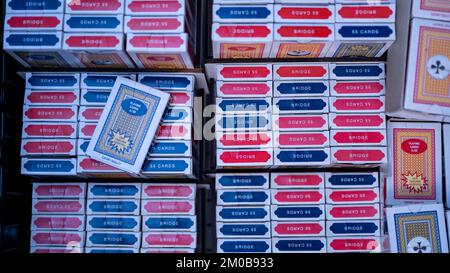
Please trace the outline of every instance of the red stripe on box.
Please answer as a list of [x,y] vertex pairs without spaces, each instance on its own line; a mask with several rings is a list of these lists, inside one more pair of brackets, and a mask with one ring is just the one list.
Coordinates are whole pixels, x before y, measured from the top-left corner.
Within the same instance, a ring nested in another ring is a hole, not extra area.
[[228,79],[239,78],[266,78],[270,74],[270,70],[266,67],[251,67],[238,66],[234,67],[224,67],[220,72],[220,73],[223,77]]
[[354,149],[350,150],[337,150],[334,155],[335,158],[340,161],[350,162],[365,162],[380,161],[384,159],[386,155],[383,151],[379,150],[367,150],[357,149]]
[[327,71],[323,66],[281,66],[277,71],[277,73],[280,77],[287,78],[295,77],[298,78],[318,77],[322,77],[326,75]]
[[115,0],[71,0],[69,4],[67,5],[69,6],[71,10],[78,11],[115,11],[119,9],[122,5],[121,1]]
[[393,10],[387,6],[343,6],[338,12],[343,18],[352,19],[382,19],[389,18],[393,14]]
[[65,43],[70,46],[73,47],[96,48],[101,47],[108,47],[113,48],[117,46],[121,41],[115,36],[85,36],[81,34],[82,35],[75,35],[69,36],[69,38],[65,40]]
[[225,163],[263,163],[268,161],[271,157],[271,156],[268,152],[264,151],[225,151],[220,155],[220,159]]
[[238,25],[222,25],[217,28],[216,33],[222,37],[241,38],[264,38],[271,34],[271,31],[267,26],[263,25],[258,26]]
[[183,45],[184,41],[180,36],[174,36],[152,35],[148,35],[146,36],[135,36],[130,40],[130,44],[134,46],[134,47],[149,48],[179,48]]
[[53,141],[49,142],[45,141],[45,142],[40,141],[36,142],[36,141],[29,140],[23,147],[23,149],[29,153],[33,154],[40,153],[68,153],[74,149],[74,146],[68,141]]
[[10,18],[7,22],[8,25],[15,28],[53,28],[58,26],[61,22],[57,17],[53,16],[15,16]]
[[327,19],[331,17],[332,16],[332,12],[327,7],[323,8],[317,7],[283,7],[278,11],[278,15],[283,19]]
[[278,28],[277,32],[283,37],[295,37],[302,38],[306,37],[321,38],[325,38],[329,37],[332,33],[332,31],[329,27],[325,26],[315,26],[312,25],[308,26],[282,26]]

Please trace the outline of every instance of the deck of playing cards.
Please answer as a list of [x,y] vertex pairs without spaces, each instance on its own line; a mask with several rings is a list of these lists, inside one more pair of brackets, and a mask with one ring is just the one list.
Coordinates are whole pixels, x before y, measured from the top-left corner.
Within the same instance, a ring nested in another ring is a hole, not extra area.
[[441,124],[437,123],[397,122],[391,121],[388,126],[388,141],[390,146],[389,153],[389,174],[386,182],[387,198],[386,202],[390,205],[395,205],[409,203],[443,203],[442,163]]
[[131,173],[139,174],[150,146],[169,99],[169,95],[133,81],[123,78],[118,78],[116,81],[99,122],[103,126],[97,126],[86,153],[93,158],[112,166]]
[[434,204],[422,205],[413,205],[387,208],[387,223],[389,231],[390,243],[392,253],[448,253],[448,245],[444,210],[442,205]]

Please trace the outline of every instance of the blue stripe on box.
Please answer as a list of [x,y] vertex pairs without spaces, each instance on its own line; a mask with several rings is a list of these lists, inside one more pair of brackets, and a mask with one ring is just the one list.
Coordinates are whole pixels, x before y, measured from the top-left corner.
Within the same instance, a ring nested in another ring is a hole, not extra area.
[[383,70],[377,65],[351,66],[353,65],[338,65],[333,69],[333,73],[338,77],[374,77],[379,76],[382,74]]
[[265,218],[269,213],[266,209],[262,207],[260,208],[250,208],[228,207],[223,207],[219,213],[220,216],[224,219],[228,220],[232,220],[253,219],[251,220],[265,219]]
[[90,235],[88,239],[91,243],[98,245],[111,245],[130,246],[134,246],[138,240],[137,236],[135,234],[125,233],[109,233],[95,232]]
[[325,246],[321,240],[307,239],[280,239],[275,245],[276,248],[281,251],[306,251],[304,252],[313,251],[318,251],[322,250]]
[[145,226],[150,229],[179,229],[183,230],[192,228],[195,224],[193,220],[188,217],[149,217],[144,223]]
[[218,183],[223,186],[228,187],[234,187],[257,186],[261,186],[265,185],[268,181],[267,180],[264,176],[254,175],[255,176],[238,175],[226,176],[224,175],[218,179]]
[[58,0],[13,0],[8,3],[8,4],[12,10],[20,10],[27,11],[25,10],[44,11],[50,12],[52,11],[56,11],[62,4],[62,2]]
[[160,76],[155,76],[147,75],[149,76],[144,76],[140,81],[141,83],[153,88],[160,89],[170,90],[173,89],[178,89],[187,88],[191,83],[190,79],[186,77],[182,77]]
[[282,83],[277,86],[277,89],[279,93],[286,95],[304,94],[307,95],[318,95],[322,94],[327,90],[327,86],[323,83],[319,82],[306,82],[292,83],[286,82],[288,83]]
[[89,204],[89,208],[95,213],[123,213],[125,212],[130,213],[134,213],[138,208],[138,207],[134,201],[94,201]]
[[241,224],[229,223],[225,223],[220,229],[220,231],[223,235],[228,236],[262,236],[266,235],[269,231],[265,224]]
[[72,171],[76,166],[69,160],[63,160],[65,159],[57,160],[47,160],[33,159],[29,159],[24,165],[24,167],[27,171],[32,172],[45,172],[64,173]]
[[152,155],[157,155],[172,156],[179,155],[183,156],[189,149],[189,147],[183,142],[154,142],[151,147],[149,153]]
[[372,234],[379,230],[379,226],[374,223],[370,222],[336,222],[332,224],[331,223],[330,230],[336,235],[356,235],[358,234],[363,235],[368,234]]
[[337,31],[345,38],[386,38],[390,37],[393,33],[393,29],[389,26],[384,26],[366,25],[362,26],[358,25],[345,25],[340,27],[341,28]]
[[56,34],[47,34],[35,32],[33,33],[22,34],[20,33],[11,33],[6,39],[6,43],[12,46],[21,46],[25,47],[32,46],[36,47],[49,46],[53,46],[57,44],[60,40]]
[[103,185],[95,185],[90,188],[90,192],[95,196],[100,197],[127,197],[134,198],[139,191],[139,189],[134,185],[110,185],[107,184]]
[[270,106],[265,99],[255,100],[243,100],[223,99],[218,105],[224,113],[225,112],[241,112],[245,113],[259,111],[264,111],[268,110]]
[[291,151],[287,150],[288,151],[281,151],[277,154],[277,158],[282,162],[287,162],[292,163],[299,162],[297,163],[317,162],[321,162],[325,161],[328,157],[328,155],[325,151],[319,150],[304,150],[294,151],[296,150]]
[[185,109],[181,108],[170,108],[166,110],[162,123],[163,122],[182,122],[187,118],[189,114]]
[[306,98],[304,99],[281,99],[277,102],[276,106],[277,104],[279,111],[315,111],[324,110],[327,105],[322,99],[310,99]]
[[375,184],[377,180],[372,174],[334,174],[329,177],[328,181],[331,185],[336,186],[372,186],[370,185],[377,186],[373,184]]
[[134,218],[130,217],[118,217],[98,216],[94,216],[96,217],[92,217],[88,223],[89,224],[91,228],[102,229],[117,229],[121,230],[134,229],[138,224],[138,223]]
[[77,83],[77,79],[73,76],[69,75],[33,75],[28,79],[28,83],[32,86],[30,87],[75,87]]
[[235,6],[221,6],[216,12],[216,13],[220,18],[225,19],[263,19],[268,18],[271,13],[271,11],[265,7],[257,7]]
[[233,191],[225,191],[220,195],[220,199],[226,203],[258,203],[265,202],[269,197],[269,196],[266,192],[244,191],[235,192]]
[[115,17],[94,16],[90,17],[82,16],[71,16],[66,22],[71,28],[80,29],[96,29],[100,28],[109,29],[113,29],[117,28],[120,24],[121,22]]
[[300,219],[304,218],[306,219],[317,218],[319,219],[324,213],[324,211],[319,207],[313,207],[315,206],[307,207],[283,206],[284,207],[277,207],[274,213],[277,217],[285,219]]
[[83,98],[89,103],[93,103],[106,104],[107,101],[111,93],[111,92],[96,91],[92,91],[90,90],[83,95]]
[[145,163],[142,171],[145,172],[177,172],[183,172],[190,166],[183,160],[166,160],[150,159]]
[[263,253],[267,251],[270,247],[267,242],[263,241],[254,241],[250,240],[246,241],[235,241],[231,240],[229,241],[225,241],[220,245],[219,246],[221,250],[227,253]]
[[117,76],[99,76],[89,75],[85,77],[83,81],[88,88],[100,88],[98,87],[105,88],[112,88],[114,85],[117,78]]

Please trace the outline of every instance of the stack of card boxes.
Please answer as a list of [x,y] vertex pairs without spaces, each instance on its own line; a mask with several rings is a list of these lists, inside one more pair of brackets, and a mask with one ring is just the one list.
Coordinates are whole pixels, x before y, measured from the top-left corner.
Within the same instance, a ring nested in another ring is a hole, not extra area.
[[329,104],[328,100],[329,88],[329,80],[328,63],[323,64],[274,64],[274,89],[273,110],[274,150],[274,168],[294,166],[326,166],[330,164],[328,120]]
[[217,112],[215,118],[216,142],[217,151],[216,156],[216,162],[217,168],[270,168],[273,164],[273,145],[271,128],[272,96],[272,64],[254,65],[238,65],[218,65],[217,69],[216,104],[216,108]]
[[273,0],[261,1],[257,3],[242,3],[242,1],[225,1],[215,0],[213,7],[213,19],[212,32],[213,52],[214,58],[222,59],[251,58],[265,58],[269,57],[273,39]]
[[64,0],[9,0],[5,1],[6,11],[4,30],[4,39],[3,44],[5,50],[24,66],[41,67],[68,67],[72,66],[73,61],[70,55],[63,52],[63,46],[62,39]]
[[276,1],[270,0],[253,2],[249,4],[241,1],[215,0],[213,7],[213,24],[212,29],[213,57],[222,59],[245,58],[299,58],[340,57],[358,56],[363,57],[381,57],[392,44],[396,38],[395,27],[396,5],[394,0],[385,0],[373,2],[361,0],[351,1],[342,0],[332,1],[313,0],[309,1]]
[[46,183],[33,183],[32,200],[32,209],[30,249],[30,253],[84,253],[85,231],[85,209],[86,187],[86,183],[72,183],[68,182],[64,183]]
[[448,1],[399,1],[397,26],[399,35],[398,40],[389,53],[388,71],[399,71],[395,73],[389,73],[387,82],[390,87],[398,92],[387,93],[387,110],[389,115],[397,117],[442,122],[450,122],[449,60],[450,56],[450,10],[448,6]]
[[128,174],[122,171],[90,158],[86,155],[86,151],[99,119],[102,113],[115,82],[118,75],[132,80],[136,80],[136,75],[119,73],[110,74],[88,73],[81,73],[81,86],[80,107],[78,116],[79,128],[78,132],[77,167],[77,174],[81,176],[98,177],[115,175],[114,176],[128,177]]
[[383,199],[380,197],[379,178],[378,173],[326,173],[325,181],[326,209],[327,210],[326,219],[327,251],[331,253],[346,252],[344,253],[355,252],[363,253],[368,252],[373,253],[381,252],[381,233],[382,227],[381,222],[380,203]]
[[190,53],[188,34],[184,32],[185,16],[185,0],[162,1],[148,0],[126,0],[125,15],[125,32],[127,35],[127,50],[130,55],[139,68],[167,69],[180,69],[193,68],[193,64]]
[[385,104],[385,82],[384,84],[385,74],[384,63],[339,63],[330,65],[331,86],[330,109],[330,129],[331,163],[335,165],[345,164],[356,165],[381,165],[387,163],[387,154]]
[[396,38],[396,30],[395,26],[396,12],[396,0],[369,1],[363,0],[336,0],[335,13],[336,18],[335,31],[335,40],[326,57],[353,57],[357,56],[362,57],[381,57],[391,46]]
[[314,58],[325,57],[333,43],[335,39],[335,6],[330,4],[329,1],[319,1],[307,1],[307,3],[298,1],[295,3],[291,1],[285,3],[281,2],[274,5],[274,35],[271,53],[271,58]]
[[86,211],[87,216],[86,221],[86,253],[138,253],[141,242],[141,226],[140,207],[141,183],[88,183],[88,189]]
[[325,235],[325,215],[324,217],[325,192],[324,188],[325,180],[324,173],[271,173],[272,214],[272,248],[274,253],[326,253],[327,249]]
[[270,182],[269,173],[258,173],[256,174],[216,174],[217,203],[216,212],[217,224],[216,222],[217,236],[217,252],[222,253],[272,253],[271,238],[270,207],[271,201],[269,186]]
[[197,246],[196,205],[196,184],[158,183],[143,183],[141,204],[142,224],[142,240],[141,253],[194,253]]
[[80,93],[80,75],[71,73],[45,74],[47,73],[26,73],[26,87],[23,114],[23,125],[21,150],[22,162],[21,174],[43,176],[65,176],[76,175],[76,154],[77,146],[76,141],[78,108]]
[[193,157],[194,152],[192,133],[193,129],[193,106],[195,82],[195,77],[187,75],[147,73],[138,74],[138,81],[143,84],[162,91],[167,92],[171,95],[168,107],[153,142],[148,154],[148,158],[143,168],[142,177],[184,177],[191,178],[195,177],[194,170],[195,159]]
[[65,5],[64,28],[63,49],[68,53],[72,54],[77,66],[88,68],[113,68],[117,69],[124,68],[134,68],[133,63],[125,51],[125,47],[123,27],[124,13],[124,0],[117,1],[87,0],[67,0]]

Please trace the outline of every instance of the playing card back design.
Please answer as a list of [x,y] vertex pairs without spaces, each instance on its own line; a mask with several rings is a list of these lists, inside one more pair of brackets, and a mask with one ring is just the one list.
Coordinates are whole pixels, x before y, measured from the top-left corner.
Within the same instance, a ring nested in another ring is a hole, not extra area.
[[345,43],[345,42],[340,44],[333,55],[333,57],[338,57],[336,58],[349,56],[368,57],[372,57],[377,56],[384,47],[386,43],[363,43],[359,44],[351,43]]
[[449,78],[450,66],[449,54],[450,50],[450,30],[448,29],[420,26],[418,40],[418,47],[415,76],[415,82],[413,88],[413,102],[423,104],[435,104],[446,107],[450,107],[450,76]]
[[397,249],[399,253],[441,253],[442,249],[437,211],[426,211],[428,212],[410,213],[404,213],[394,214],[395,228],[397,236]]
[[278,58],[315,58],[320,57],[321,53],[323,53],[326,43],[307,43],[303,44],[297,43],[281,43],[276,56]]
[[106,120],[107,124],[103,128],[100,134],[96,145],[93,151],[106,155],[123,162],[130,164],[134,164],[141,148],[142,144],[142,140],[150,127],[156,111],[160,102],[160,98],[126,85],[119,86],[118,94],[113,103],[110,111]]
[[265,43],[245,44],[246,43],[241,44],[235,43],[222,43],[220,46],[220,58],[231,59],[255,58],[263,58],[263,56],[266,45]]
[[449,0],[420,0],[420,8],[423,10],[431,11],[448,12],[450,13],[450,7],[448,1]]
[[435,155],[436,151],[435,136],[435,130],[431,129],[411,129],[395,128],[393,131],[393,162],[394,166],[393,175],[394,199],[436,200],[436,166]]

